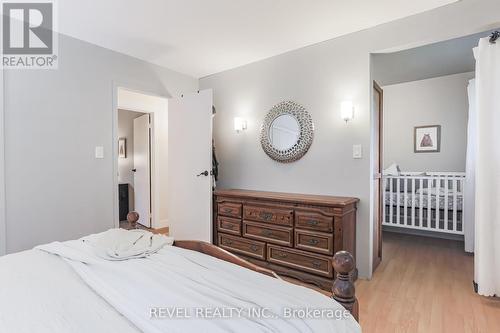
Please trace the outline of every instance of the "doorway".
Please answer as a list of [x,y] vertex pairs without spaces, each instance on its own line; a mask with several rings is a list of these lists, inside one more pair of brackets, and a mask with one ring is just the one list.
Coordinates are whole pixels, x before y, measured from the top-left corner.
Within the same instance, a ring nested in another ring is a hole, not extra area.
[[376,181],[373,187],[373,272],[382,260],[382,236],[387,235],[404,238],[404,233],[426,237],[459,240],[468,251],[467,240],[474,239],[472,232],[467,233],[467,225],[473,227],[474,220],[465,214],[471,205],[464,195],[469,101],[467,94],[469,82],[474,76],[475,62],[472,50],[478,43],[479,38],[487,36],[487,32],[398,51],[372,54],[371,73],[374,80],[372,108],[373,120],[373,168]]
[[153,119],[152,114],[120,109],[118,111],[118,151],[119,213],[120,227],[127,227],[126,215],[131,211],[135,211],[139,213],[139,222],[143,227],[152,228],[152,189],[151,154],[153,142],[151,132]]
[[[150,150],[144,150],[145,154],[149,152],[149,160],[150,206],[150,228],[156,230],[169,230],[169,234],[178,239],[188,239],[212,242],[212,222],[211,218],[212,206],[212,119],[213,99],[211,90],[204,90],[169,98],[143,91],[157,91],[152,87],[123,88],[123,86],[134,87],[134,83],[115,85],[113,97],[113,153],[114,205],[115,227],[119,227],[119,172],[118,163],[119,157],[118,110],[126,110],[148,115],[150,120],[149,132]],[[134,201],[136,211],[138,202],[136,197]],[[133,195],[139,195],[136,188]]]
[[115,164],[115,193],[117,193],[115,201],[115,227],[128,227],[126,216],[128,212],[135,211],[139,213],[139,224],[145,228],[160,229],[167,227],[166,205],[162,204],[167,190],[166,173],[160,171],[167,168],[168,105],[167,98],[126,88],[118,87],[116,89],[114,134],[113,139],[115,148],[113,153]]

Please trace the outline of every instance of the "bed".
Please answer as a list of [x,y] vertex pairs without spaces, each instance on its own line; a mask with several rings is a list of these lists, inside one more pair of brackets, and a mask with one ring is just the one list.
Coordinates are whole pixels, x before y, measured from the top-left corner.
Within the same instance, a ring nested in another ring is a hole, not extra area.
[[[84,239],[60,243],[56,242],[27,251],[0,257],[0,332],[35,332],[39,333],[76,332],[118,332],[122,333],[153,332],[337,332],[353,333],[361,331],[357,322],[358,308],[350,275],[355,266],[353,258],[348,252],[340,252],[334,255],[333,266],[338,275],[333,287],[333,299],[311,289],[289,283],[282,280],[272,271],[254,265],[211,244],[198,241],[175,241],[172,246],[164,246],[155,253],[139,259],[129,260],[104,260],[90,251]],[[322,311],[320,317],[311,319],[305,309],[318,309]],[[325,317],[335,313],[340,317]]]

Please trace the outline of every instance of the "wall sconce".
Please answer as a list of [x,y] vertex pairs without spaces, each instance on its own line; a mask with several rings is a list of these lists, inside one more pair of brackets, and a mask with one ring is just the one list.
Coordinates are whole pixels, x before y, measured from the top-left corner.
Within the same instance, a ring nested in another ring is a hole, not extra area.
[[239,132],[247,129],[247,121],[242,118],[236,117],[234,119],[234,127],[235,131],[239,133]]
[[341,118],[346,121],[346,123],[354,118],[354,106],[352,102],[353,101],[343,101],[341,104]]

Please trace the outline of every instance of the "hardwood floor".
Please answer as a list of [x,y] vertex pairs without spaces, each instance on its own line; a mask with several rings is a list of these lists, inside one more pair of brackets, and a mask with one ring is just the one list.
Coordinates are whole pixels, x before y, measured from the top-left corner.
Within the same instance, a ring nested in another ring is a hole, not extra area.
[[383,260],[371,281],[359,281],[356,286],[360,305],[360,318],[364,333],[373,332],[500,332],[500,300],[478,296],[473,289],[473,257],[463,252],[463,242],[389,233],[383,233]]
[[488,298],[479,296],[474,292],[472,284],[473,276],[473,257],[463,252],[463,242],[389,233],[383,233],[383,259],[371,281],[359,280],[356,284],[356,291],[360,304],[360,322],[364,333],[418,332],[437,333],[483,332],[487,333],[500,332],[500,300],[496,298]]

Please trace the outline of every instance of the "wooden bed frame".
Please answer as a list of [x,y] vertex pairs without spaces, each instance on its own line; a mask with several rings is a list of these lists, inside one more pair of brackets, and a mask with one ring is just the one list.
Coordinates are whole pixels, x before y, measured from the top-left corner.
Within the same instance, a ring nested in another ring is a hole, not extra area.
[[[355,262],[353,257],[348,251],[339,251],[333,257],[332,265],[337,275],[332,288],[333,299],[345,307],[358,322],[359,320],[359,309],[358,302],[355,296],[355,287],[352,281],[351,276],[355,268]],[[191,240],[176,240],[173,245],[182,248],[202,253],[269,276],[280,279],[280,277],[274,271],[258,266],[243,259],[221,248],[207,242]],[[130,212],[126,217],[132,228],[136,228],[137,222],[140,215],[136,212]]]

